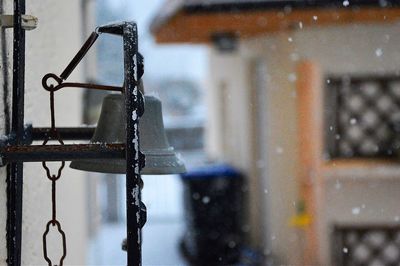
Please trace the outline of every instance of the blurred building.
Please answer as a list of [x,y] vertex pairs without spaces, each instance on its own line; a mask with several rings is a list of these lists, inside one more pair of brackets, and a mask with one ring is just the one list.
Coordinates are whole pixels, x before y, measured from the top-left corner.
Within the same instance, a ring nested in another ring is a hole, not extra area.
[[[38,18],[38,27],[32,31],[26,32],[25,96],[25,124],[32,124],[36,127],[46,127],[50,126],[49,93],[42,88],[41,83],[42,77],[49,72],[59,74],[66,66],[81,46],[89,31],[93,30],[93,1],[72,0],[68,1],[26,1],[26,14],[32,15]],[[22,244],[22,265],[42,265],[46,263],[43,257],[42,237],[47,223],[51,216],[51,182],[47,179],[45,171],[40,163],[26,163],[24,169]],[[65,167],[61,178],[57,183],[57,215],[67,236],[68,255],[63,263],[71,265],[82,265],[86,263],[87,232],[86,183],[83,173]],[[1,71],[0,78],[2,101],[0,119],[0,129],[3,134],[5,130],[6,109],[10,108],[12,91],[12,70],[13,30],[1,28]],[[82,103],[81,105],[82,89],[66,89],[56,93],[55,97],[56,107],[57,126],[76,126],[81,124]],[[7,202],[6,197],[6,170],[4,166],[0,171],[0,265],[6,265],[7,254],[6,237]],[[72,74],[69,80],[85,82],[85,78],[90,78],[91,69],[91,59],[84,61]],[[13,1],[0,1],[1,14],[13,14]],[[49,243],[51,254],[60,254],[61,243],[55,239]]]
[[249,184],[248,202],[249,236],[253,246],[263,249],[265,255],[277,264],[355,265],[351,263],[384,265],[400,261],[399,230],[400,166],[396,161],[393,125],[400,115],[399,97],[400,45],[399,25],[400,9],[395,1],[279,1],[188,0],[184,1],[167,1],[153,21],[152,31],[158,43],[168,44],[189,43],[209,45],[209,69],[206,90],[208,121],[206,128],[206,148],[209,156],[230,162],[247,173]]

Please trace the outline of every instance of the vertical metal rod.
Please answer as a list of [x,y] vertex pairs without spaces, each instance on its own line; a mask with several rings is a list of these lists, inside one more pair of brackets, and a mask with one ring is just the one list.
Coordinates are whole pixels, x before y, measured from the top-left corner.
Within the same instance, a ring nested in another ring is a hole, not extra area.
[[137,32],[136,24],[130,23],[126,23],[123,27],[124,66],[124,72],[126,119],[127,119],[126,128],[126,159],[127,163],[126,182],[127,234],[127,262],[128,266],[137,266],[141,265],[141,239],[140,216],[140,191],[139,182],[140,178],[139,159],[139,145],[138,108],[138,89],[136,83],[138,79],[137,68],[137,55],[138,51]]
[[[22,142],[24,131],[24,96],[25,44],[25,33],[21,25],[21,15],[25,13],[25,0],[14,0],[14,13],[13,46],[13,81],[11,131],[16,134],[16,140],[18,145]],[[23,163],[11,163],[7,172],[7,254],[7,261],[8,265],[21,266],[21,253],[22,207],[23,166]]]

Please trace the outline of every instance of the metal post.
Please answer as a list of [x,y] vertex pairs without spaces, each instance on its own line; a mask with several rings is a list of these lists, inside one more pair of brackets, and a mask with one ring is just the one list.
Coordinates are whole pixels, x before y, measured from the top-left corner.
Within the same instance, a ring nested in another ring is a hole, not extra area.
[[137,266],[141,265],[141,239],[140,216],[140,187],[139,182],[140,178],[139,147],[139,128],[138,123],[139,97],[137,84],[138,78],[137,58],[138,54],[137,29],[136,24],[132,23],[125,23],[123,27],[124,64],[124,72],[126,117],[127,121],[126,126],[126,158],[127,162],[126,183],[127,228],[127,264],[130,266]]
[[[25,0],[14,0],[13,58],[13,81],[12,104],[12,115],[11,126],[12,132],[16,134],[16,144],[21,143],[24,135],[24,79],[25,57],[25,33],[21,25],[21,15],[25,13]],[[22,209],[23,163],[12,163],[7,169],[7,257],[7,261],[8,265],[18,266],[21,265],[21,240],[22,218]]]

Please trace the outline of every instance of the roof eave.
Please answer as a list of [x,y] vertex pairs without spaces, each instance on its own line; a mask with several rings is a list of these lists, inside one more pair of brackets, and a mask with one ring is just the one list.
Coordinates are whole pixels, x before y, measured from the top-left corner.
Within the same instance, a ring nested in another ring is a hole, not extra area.
[[[151,26],[151,30],[157,41],[161,43],[179,43],[183,42],[196,43],[205,43],[210,41],[212,33],[211,31],[220,32],[230,31],[238,33],[241,37],[252,36],[256,33],[262,32],[262,26],[257,26],[261,29],[245,31],[249,25],[241,25],[238,21],[242,18],[243,23],[248,23],[252,20],[246,19],[246,17],[257,17],[255,14],[259,14],[258,18],[263,18],[276,26],[272,27],[265,27],[265,33],[287,29],[293,22],[300,21],[305,19],[305,24],[318,25],[324,25],[336,23],[338,24],[351,23],[359,21],[363,22],[382,21],[392,21],[400,17],[400,4],[395,1],[387,1],[387,6],[383,9],[377,0],[366,0],[359,3],[344,7],[342,1],[319,1],[318,3],[307,1],[267,1],[257,1],[257,3],[249,1],[245,5],[242,3],[226,6],[226,4],[210,5],[201,5],[187,4],[182,0],[175,0],[176,5],[167,12],[164,9],[163,16],[158,16],[153,22]],[[230,18],[240,28],[236,30],[229,24],[226,29],[222,26],[216,24],[221,23],[221,17]],[[323,21],[308,21],[315,15],[321,14],[326,19]],[[207,37],[201,36],[201,27],[208,27],[210,32]],[[188,35],[194,32],[197,34],[186,38],[180,37],[185,34]],[[342,3],[341,7],[338,7],[338,2]],[[294,16],[298,13],[298,19]],[[282,15],[282,19],[276,17]]]

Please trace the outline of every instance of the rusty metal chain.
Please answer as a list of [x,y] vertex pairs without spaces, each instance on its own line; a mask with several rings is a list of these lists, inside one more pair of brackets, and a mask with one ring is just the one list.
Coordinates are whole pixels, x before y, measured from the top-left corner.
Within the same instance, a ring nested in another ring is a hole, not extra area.
[[[86,54],[97,39],[99,35],[97,30],[92,33],[84,44],[60,76],[50,73],[46,74],[42,79],[42,85],[44,89],[50,93],[50,101],[51,127],[49,133],[44,141],[42,145],[46,145],[49,140],[58,141],[62,146],[64,144],[55,126],[55,119],[54,96],[54,92],[64,87],[79,87],[91,89],[115,91],[122,91],[124,89],[120,87],[92,84],[78,83],[63,83],[69,76]],[[46,229],[43,235],[43,255],[49,266],[62,266],[67,253],[66,238],[65,234],[61,227],[61,223],[57,220],[56,211],[57,211],[56,204],[56,181],[61,177],[62,171],[65,165],[65,161],[61,161],[61,164],[56,174],[52,174],[45,161],[43,161],[42,165],[46,172],[47,177],[52,183],[51,197],[52,199],[52,219],[46,224]],[[63,252],[58,265],[54,264],[48,256],[47,243],[47,237],[51,226],[56,227],[62,238],[62,250]],[[47,83],[52,80],[53,80],[53,84]]]
[[[47,177],[52,183],[51,197],[52,205],[52,217],[46,225],[45,231],[43,235],[43,255],[49,266],[62,266],[67,253],[66,239],[65,232],[62,230],[60,222],[57,220],[56,211],[57,211],[56,204],[56,181],[61,177],[62,171],[65,165],[65,161],[61,161],[61,165],[60,165],[56,174],[52,174],[50,170],[45,161],[43,160],[42,165],[46,172]],[[51,226],[56,228],[61,236],[62,240],[62,250],[63,252],[58,264],[54,264],[51,260],[48,255],[47,244],[47,236],[49,233]],[[51,126],[50,131],[48,135],[44,141],[42,145],[46,145],[49,140],[53,140],[58,141],[61,145],[65,145],[64,144],[55,126],[55,119],[54,96],[55,89],[54,85],[50,85],[44,88],[50,92],[50,104],[51,122]]]

